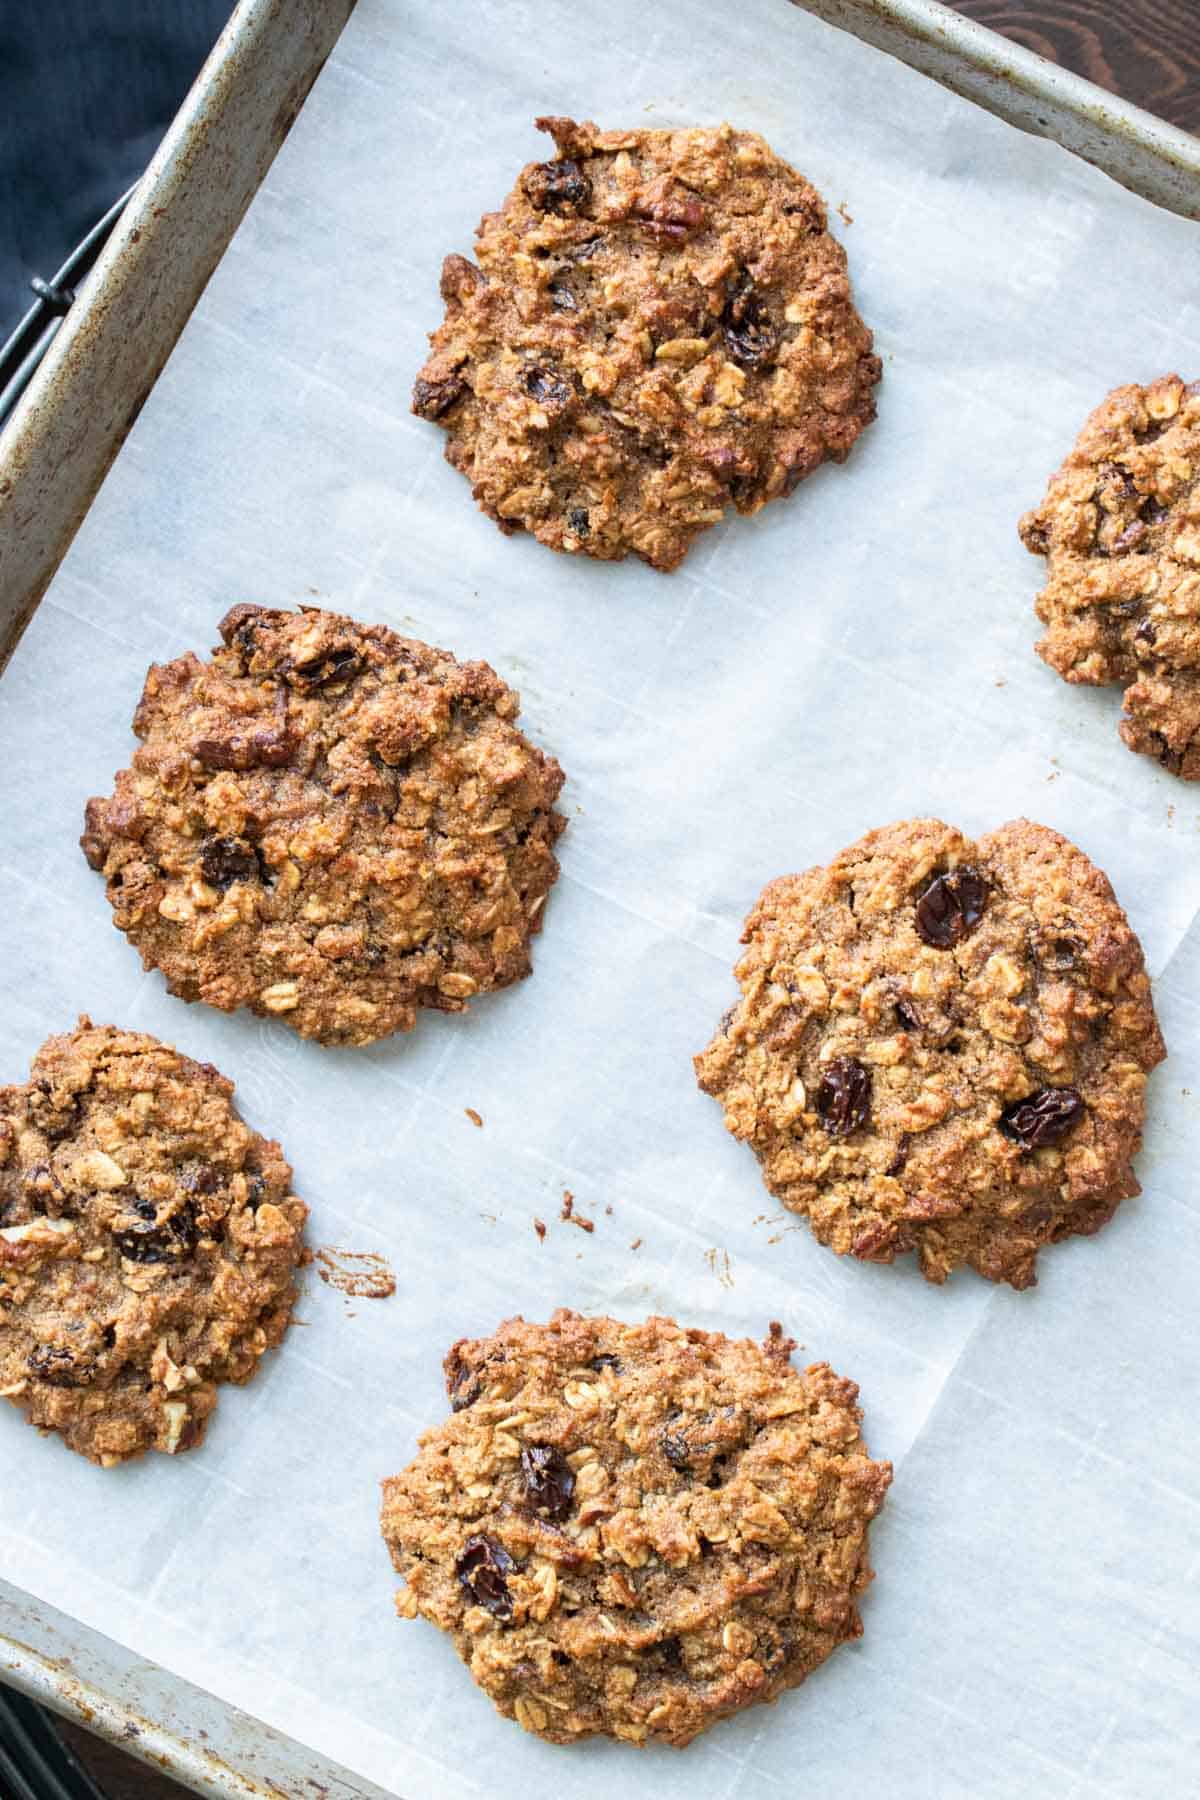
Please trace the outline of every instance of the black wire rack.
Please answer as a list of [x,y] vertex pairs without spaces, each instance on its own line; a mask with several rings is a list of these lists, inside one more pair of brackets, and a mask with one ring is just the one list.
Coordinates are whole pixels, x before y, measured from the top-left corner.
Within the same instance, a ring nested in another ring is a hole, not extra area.
[[102,1792],[60,1736],[52,1716],[33,1701],[13,1689],[0,1687],[0,1791],[6,1800],[106,1800]]
[[134,191],[136,182],[103,215],[48,282],[38,275],[29,282],[36,299],[0,350],[0,428],[15,408],[75,300],[77,286],[93,266]]

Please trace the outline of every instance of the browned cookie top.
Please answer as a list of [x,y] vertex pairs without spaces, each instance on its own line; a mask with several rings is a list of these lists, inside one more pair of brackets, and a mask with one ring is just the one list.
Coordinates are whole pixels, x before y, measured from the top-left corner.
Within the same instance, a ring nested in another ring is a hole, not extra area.
[[90,800],[82,844],[90,864],[105,874],[115,922],[180,998],[281,1016],[303,1035],[331,1043],[366,1043],[413,1027],[418,1007],[463,1011],[470,996],[514,983],[530,971],[530,938],[541,928],[543,903],[559,872],[553,846],[566,821],[554,810],[563,772],[515,727],[519,699],[484,662],[461,664],[445,651],[311,607],[296,613],[241,605],[221,621],[222,646],[207,664],[191,653],[150,670],[133,728],[143,742],[110,798]]
[[509,1319],[490,1338],[456,1343],[444,1363],[454,1417],[422,1435],[420,1453],[403,1473],[383,1483],[382,1530],[405,1586],[396,1601],[403,1618],[424,1617],[451,1633],[474,1678],[504,1715],[551,1742],[568,1743],[597,1733],[682,1746],[716,1720],[797,1685],[841,1643],[862,1633],[855,1600],[869,1582],[867,1531],[891,1480],[890,1464],[871,1462],[862,1439],[856,1386],[820,1364],[794,1371],[778,1324],[762,1346],[652,1318],[638,1326],[559,1310],[545,1326]]
[[599,131],[594,124],[548,117],[535,122],[555,138],[555,160],[527,165],[500,212],[484,216],[478,229],[477,265],[452,254],[443,265],[441,288],[448,310],[414,388],[413,411],[446,427],[449,462],[469,477],[477,502],[506,531],[523,526],[551,548],[612,560],[633,552],[660,570],[675,568],[695,538],[732,504],[746,515],[792,490],[826,458],[840,463],[875,412],[872,390],[881,373],[869,333],[852,305],[844,251],[828,233],[821,196],[756,135],[731,128]]
[[962,1263],[1019,1288],[1033,1284],[1038,1249],[1071,1234],[1096,1232],[1138,1187],[1130,1163],[1141,1142],[1146,1074],[1165,1056],[1140,949],[1106,877],[1058,833],[1024,820],[1007,824],[974,843],[938,820],[912,820],[871,832],[825,867],[773,881],[746,922],[737,977],[743,994],[696,1065],[701,1087],[721,1101],[728,1129],[755,1149],[768,1187],[838,1253],[884,1262],[915,1248],[924,1276],[938,1283]]
[[73,1450],[109,1467],[152,1448],[172,1454],[200,1444],[221,1381],[246,1382],[264,1351],[278,1344],[290,1322],[306,1207],[291,1193],[291,1171],[278,1146],[245,1126],[232,1103],[233,1085],[208,1064],[199,1064],[146,1034],[94,1026],[84,1017],[72,1034],[50,1038],[36,1055],[28,1084],[0,1088],[0,1391],[41,1428],[56,1430]]
[[1042,658],[1069,681],[1093,684],[1127,683],[1120,733],[1128,747],[1152,756],[1173,773],[1200,780],[1200,386],[1171,374],[1143,387],[1133,384],[1115,389],[1089,417],[1071,453],[1051,480],[1041,505],[1021,518],[1020,534],[1030,552],[1048,557],[1048,582],[1038,598],[1037,613],[1049,629],[1037,647]]

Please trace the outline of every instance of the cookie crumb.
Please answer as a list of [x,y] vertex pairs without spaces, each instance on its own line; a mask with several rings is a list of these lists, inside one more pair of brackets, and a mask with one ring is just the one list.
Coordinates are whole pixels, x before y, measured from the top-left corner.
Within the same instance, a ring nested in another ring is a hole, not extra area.
[[478,1128],[482,1128],[484,1124],[484,1120],[477,1110],[470,1107],[464,1108],[465,1116]]
[[588,1233],[593,1233],[595,1228],[593,1220],[582,1215],[576,1214],[574,1210],[574,1195],[568,1190],[564,1190],[562,1211],[559,1218],[564,1222],[568,1222]]
[[318,1248],[315,1258],[320,1279],[345,1295],[360,1298],[383,1299],[394,1295],[397,1286],[394,1274],[383,1255],[371,1252],[357,1252],[334,1246]]
[[715,1247],[707,1250],[704,1254],[705,1260],[721,1285],[731,1289],[734,1285],[728,1252]]
[[544,1222],[539,1218],[535,1216],[533,1220],[533,1226],[539,1240],[544,1242],[547,1232],[547,1228]]
[[637,1251],[641,1246],[643,1242],[643,1238],[639,1237],[632,1241],[629,1247],[631,1251]]
[[848,226],[854,223],[853,215],[849,211],[846,203],[843,201],[838,203],[836,210],[843,221]]

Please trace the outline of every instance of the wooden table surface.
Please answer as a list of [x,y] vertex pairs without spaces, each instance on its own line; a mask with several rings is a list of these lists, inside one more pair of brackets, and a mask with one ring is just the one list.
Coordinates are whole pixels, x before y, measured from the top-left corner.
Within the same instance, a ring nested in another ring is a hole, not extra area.
[[1189,131],[1200,135],[1200,0],[951,0],[956,10]]
[[[956,10],[1154,112],[1185,129],[1200,134],[1200,0],[957,0]],[[114,1800],[185,1800],[181,1789],[104,1745],[91,1749],[86,1733],[71,1732],[73,1747],[91,1763],[95,1777]]]

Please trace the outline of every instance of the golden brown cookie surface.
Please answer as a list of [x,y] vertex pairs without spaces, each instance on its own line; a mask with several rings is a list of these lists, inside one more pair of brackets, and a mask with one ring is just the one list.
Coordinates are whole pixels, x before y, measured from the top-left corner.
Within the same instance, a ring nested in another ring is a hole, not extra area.
[[720,1101],[728,1129],[753,1147],[768,1187],[838,1253],[885,1262],[914,1249],[926,1278],[939,1283],[961,1263],[1019,1288],[1033,1284],[1038,1249],[1073,1233],[1091,1234],[1108,1221],[1119,1202],[1140,1192],[1130,1163],[1141,1142],[1146,1074],[1165,1056],[1139,944],[1104,875],[1073,844],[1043,826],[1017,820],[973,842],[939,820],[911,820],[869,833],[825,867],[770,883],[747,920],[737,976],[743,994],[695,1065],[701,1087]]
[[527,166],[501,210],[484,217],[477,231],[477,265],[452,254],[443,266],[441,289],[448,310],[414,388],[413,410],[448,430],[447,459],[470,479],[477,503],[506,531],[523,526],[549,547],[612,561],[633,552],[661,570],[677,567],[695,537],[733,506],[747,515],[792,490],[825,459],[841,462],[874,414],[873,389],[881,373],[869,333],[852,305],[844,252],[828,232],[821,196],[757,136],[730,128],[614,131],[553,117],[536,121],[556,139],[555,159]]
[[1148,755],[1186,779],[1200,779],[1200,419],[1200,385],[1171,374],[1144,387],[1133,384],[1118,388],[1092,413],[1040,505],[1021,519],[1020,534],[1030,552],[1047,557],[1047,584],[1037,599],[1038,616],[1049,629],[1036,648],[1045,661],[1071,683],[1126,685],[1121,735],[1128,747]]
[[856,1387],[821,1363],[801,1372],[789,1366],[790,1345],[775,1324],[763,1346],[653,1318],[638,1326],[561,1310],[545,1326],[509,1319],[490,1338],[456,1343],[444,1364],[454,1416],[422,1435],[420,1453],[403,1473],[383,1483],[382,1531],[405,1585],[396,1601],[403,1618],[425,1617],[450,1634],[474,1678],[504,1715],[556,1743],[598,1734],[682,1746],[717,1720],[797,1685],[842,1642],[861,1634],[856,1600],[869,1581],[867,1529],[891,1481],[891,1465],[871,1461],[861,1436]]
[[49,1039],[34,1059],[28,1084],[0,1088],[0,1392],[40,1427],[56,1430],[71,1448],[106,1467],[154,1448],[171,1454],[200,1444],[221,1383],[248,1381],[264,1351],[280,1342],[290,1321],[306,1208],[291,1192],[291,1172],[277,1144],[246,1127],[232,1105],[233,1083],[147,1035],[81,1022],[73,1033]]
[[563,772],[515,727],[520,700],[485,663],[459,663],[448,653],[324,610],[274,611],[243,604],[221,621],[222,644],[207,664],[191,653],[150,671],[133,726],[142,744],[109,799],[90,800],[82,844],[91,865],[104,873],[115,922],[181,998],[282,1017],[303,1035],[329,1043],[367,1043],[413,1026],[419,1007],[462,1012],[471,996],[506,986],[530,972],[530,939],[541,927],[543,903],[559,872],[553,846],[566,821],[554,810]]

